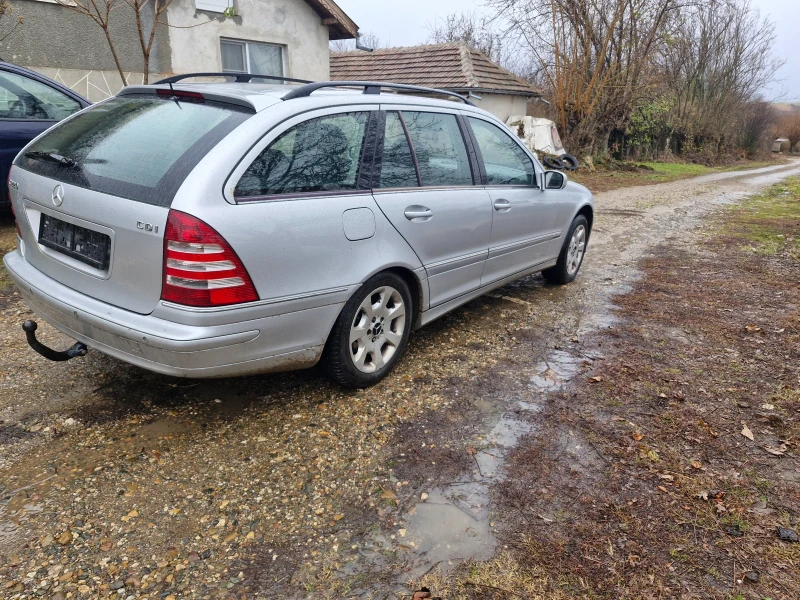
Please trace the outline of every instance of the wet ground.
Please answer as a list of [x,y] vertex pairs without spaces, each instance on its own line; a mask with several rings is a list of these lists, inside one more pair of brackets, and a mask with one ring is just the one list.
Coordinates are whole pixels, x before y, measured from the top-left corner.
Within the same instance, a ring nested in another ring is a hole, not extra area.
[[[582,341],[615,323],[612,300],[639,278],[639,263],[665,240],[703,234],[703,216],[800,170],[796,163],[749,172],[724,173],[686,181],[598,194],[597,215],[588,254],[577,282],[565,287],[546,286],[540,276],[528,277],[467,305],[412,336],[408,354],[393,375],[373,389],[345,393],[312,371],[228,380],[195,382],[154,375],[91,351],[85,359],[58,364],[43,360],[28,349],[18,325],[31,314],[0,274],[0,587],[2,597],[85,597],[115,593],[122,596],[181,597],[273,596],[302,597],[409,594],[408,580],[470,560],[488,559],[499,551],[497,534],[511,521],[492,503],[492,492],[505,479],[504,457],[526,436],[547,427],[560,430],[564,451],[588,472],[603,458],[575,433],[538,419],[546,394],[556,392],[602,357],[602,344],[585,347]],[[67,347],[71,342],[42,323],[41,339],[53,347]],[[13,224],[6,219],[0,232],[0,247],[13,244]]]

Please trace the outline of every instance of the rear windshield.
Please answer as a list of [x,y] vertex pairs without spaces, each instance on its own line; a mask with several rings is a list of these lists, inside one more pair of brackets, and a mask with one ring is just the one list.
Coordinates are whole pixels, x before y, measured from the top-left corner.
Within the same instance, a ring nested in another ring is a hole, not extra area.
[[177,100],[153,95],[129,95],[114,98],[93,107],[55,128],[33,144],[17,157],[15,164],[28,171],[88,189],[154,205],[169,206],[176,192],[188,174],[215,145],[254,112],[226,103]]

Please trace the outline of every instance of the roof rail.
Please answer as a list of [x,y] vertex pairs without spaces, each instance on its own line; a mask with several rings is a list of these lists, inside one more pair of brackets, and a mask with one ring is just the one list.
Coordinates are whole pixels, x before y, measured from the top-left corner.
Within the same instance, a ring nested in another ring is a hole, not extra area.
[[172,84],[188,78],[201,77],[234,77],[236,83],[247,83],[254,79],[262,79],[288,82],[306,84],[311,84],[311,81],[286,77],[236,72],[200,72],[196,73],[188,73],[169,77],[156,82],[152,85],[163,84]]
[[313,92],[323,88],[332,87],[364,87],[364,94],[379,94],[382,88],[414,91],[419,92],[432,93],[455,97],[462,101],[467,105],[474,106],[466,97],[454,92],[445,90],[405,84],[381,82],[361,81],[330,81],[326,82],[319,82],[309,83],[293,90],[283,96],[282,100],[288,100],[310,96]]

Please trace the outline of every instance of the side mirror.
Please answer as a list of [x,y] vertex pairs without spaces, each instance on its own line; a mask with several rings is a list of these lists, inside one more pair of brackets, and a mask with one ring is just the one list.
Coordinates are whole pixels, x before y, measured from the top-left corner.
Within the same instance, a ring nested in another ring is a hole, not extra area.
[[544,172],[544,190],[561,190],[567,185],[567,177],[563,172],[550,170]]

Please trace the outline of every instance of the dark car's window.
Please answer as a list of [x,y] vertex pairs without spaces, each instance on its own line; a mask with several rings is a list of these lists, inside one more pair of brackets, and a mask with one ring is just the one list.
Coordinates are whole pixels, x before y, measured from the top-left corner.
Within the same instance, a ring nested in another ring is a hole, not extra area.
[[456,117],[450,114],[426,112],[402,112],[419,165],[420,174],[423,186],[449,186],[472,185],[473,181],[468,156]]
[[387,112],[379,185],[380,188],[394,188],[415,187],[419,185],[418,176],[410,146],[401,120],[397,112]]
[[535,181],[535,173],[532,161],[507,132],[492,124],[482,120],[473,118],[468,118],[483,159],[489,185],[532,185]]
[[0,71],[0,119],[35,120],[61,120],[81,109],[80,103],[54,88],[43,83],[15,73]]
[[[120,96],[99,104],[54,128],[17,157],[16,164],[26,170],[85,188],[150,204],[168,206],[187,175],[216,144],[254,113],[230,104],[210,102],[182,101],[151,95]],[[57,154],[74,162],[73,167],[41,157],[47,153]]]
[[351,190],[356,188],[361,155],[369,112],[352,112],[314,118],[294,126],[282,134],[263,151],[248,168],[239,181],[233,195],[238,198],[297,193]]

